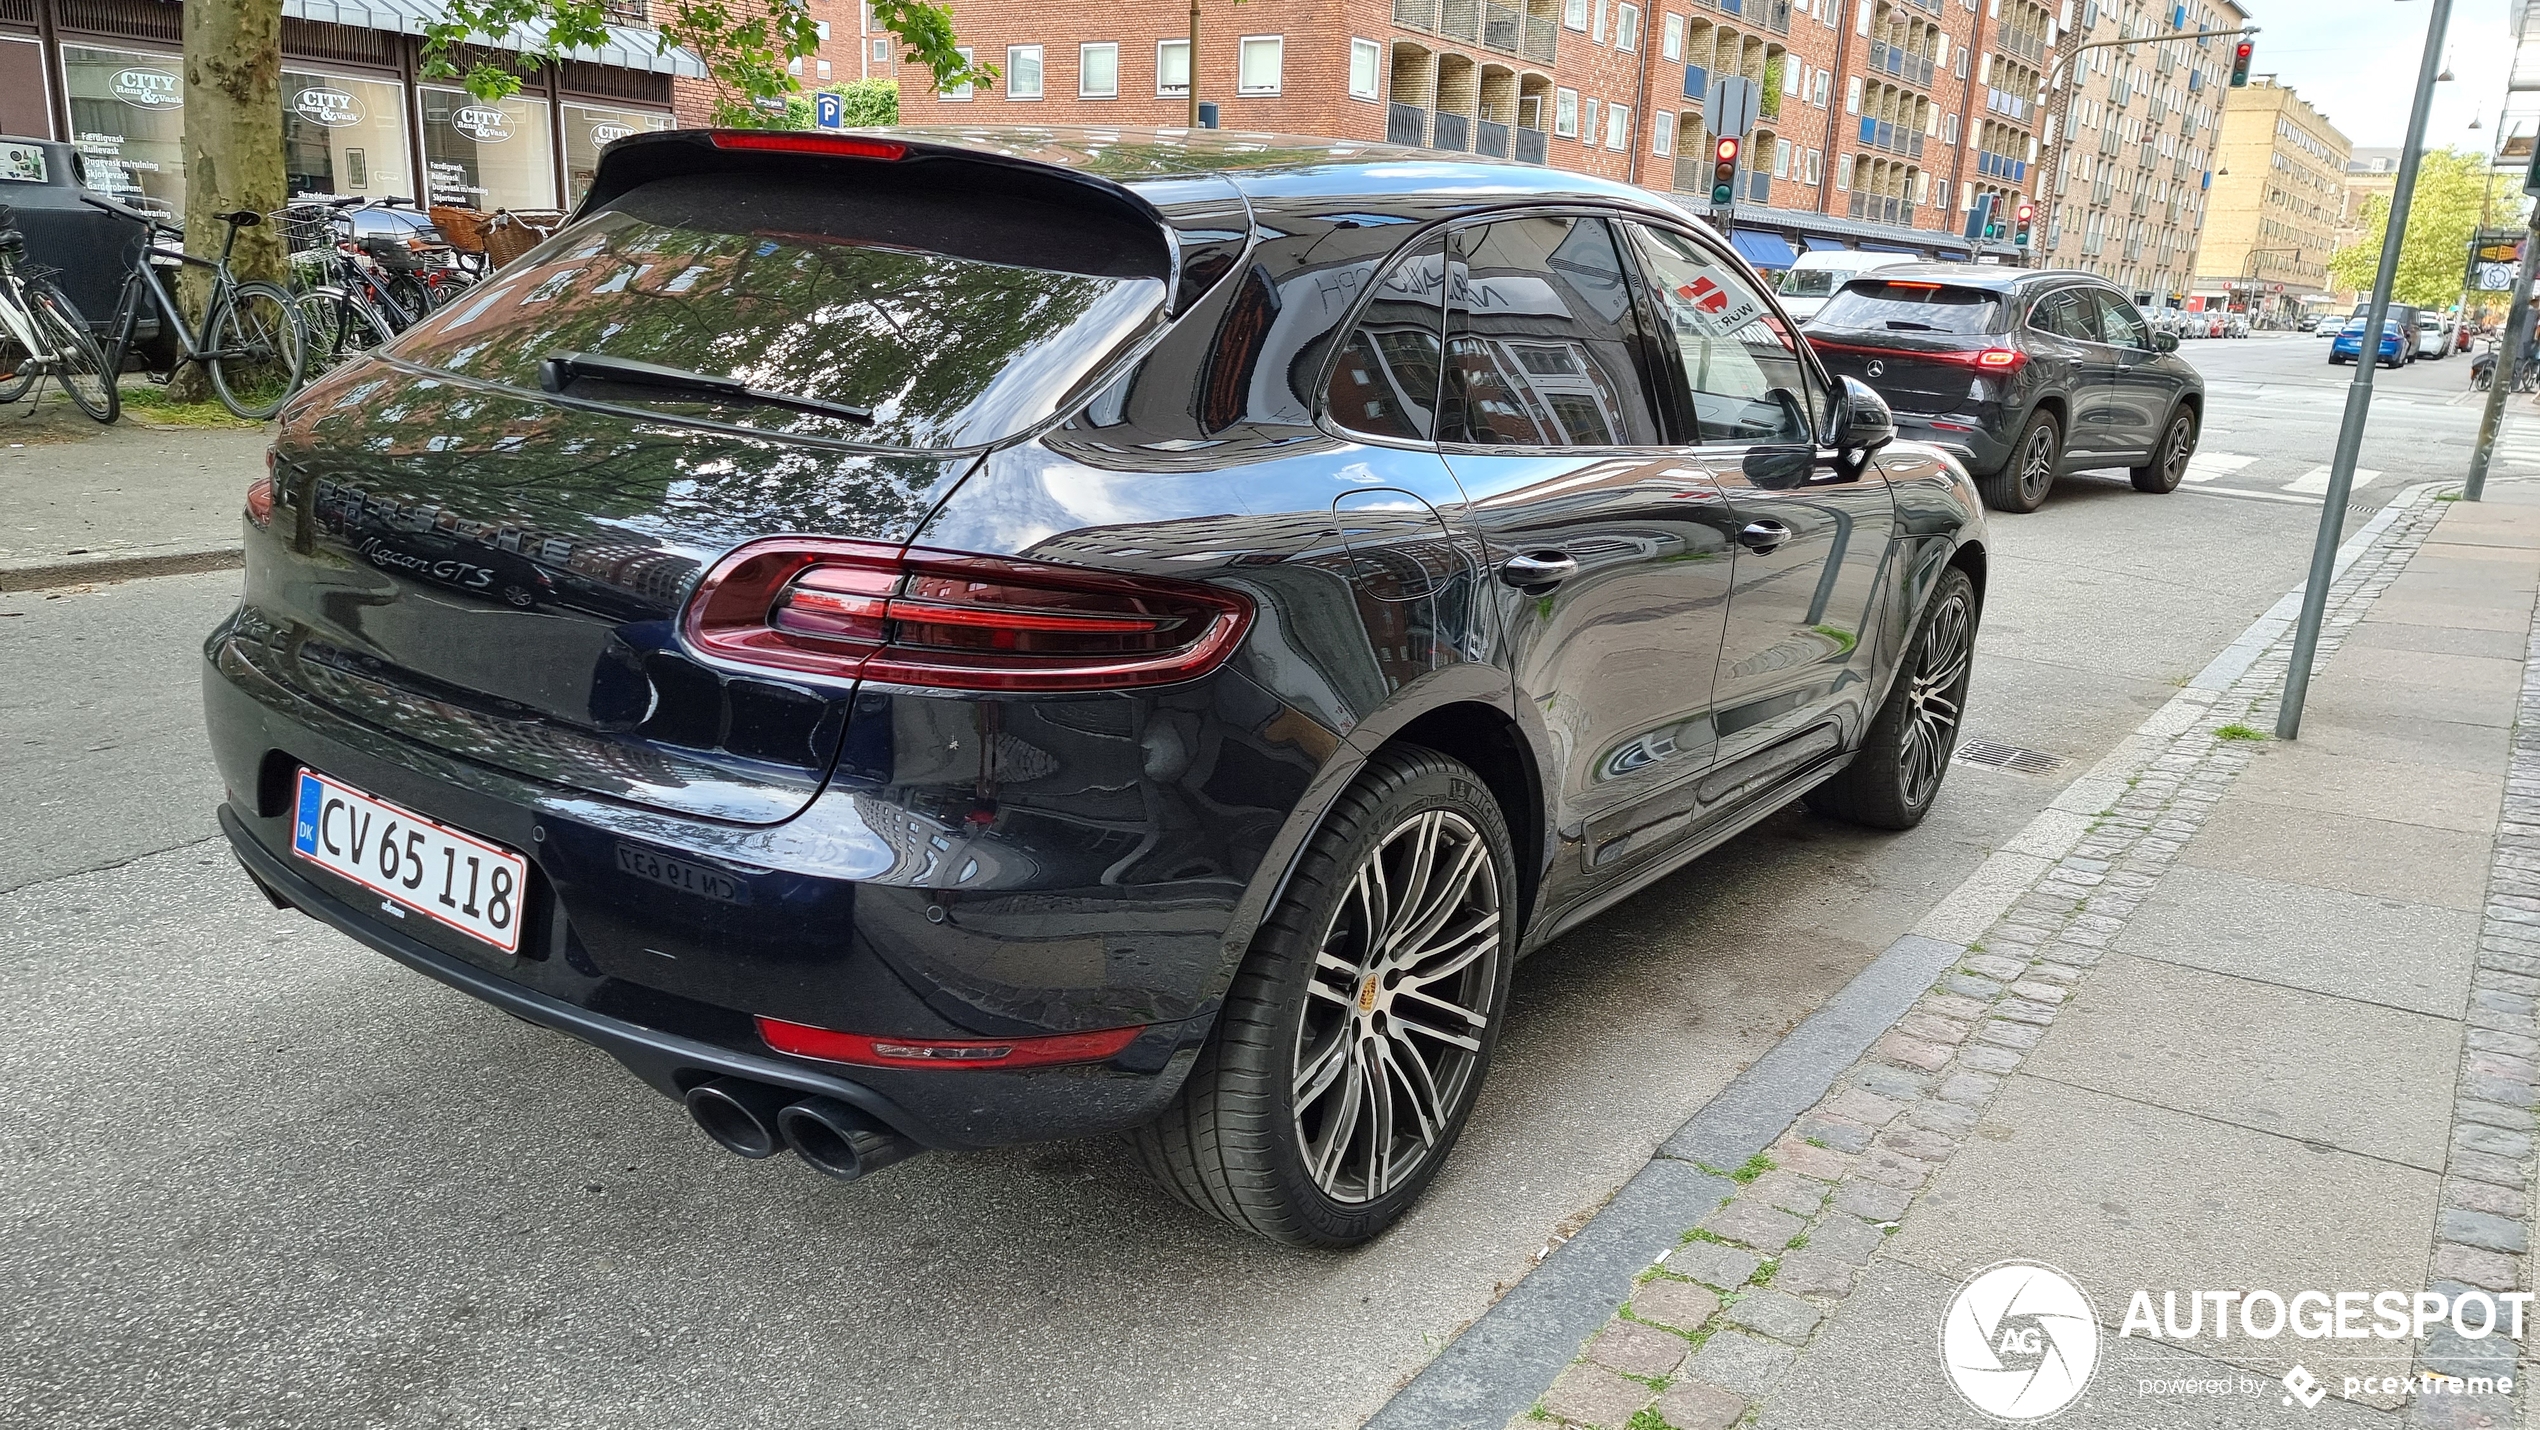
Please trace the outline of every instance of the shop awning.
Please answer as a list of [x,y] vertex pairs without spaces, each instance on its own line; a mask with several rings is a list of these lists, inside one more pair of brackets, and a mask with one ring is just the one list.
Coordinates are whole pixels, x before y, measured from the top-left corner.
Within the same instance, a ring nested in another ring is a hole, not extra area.
[[1802,236],[1800,241],[1807,252],[1830,251],[1846,251],[1849,246],[1840,239],[1811,234]]
[[[283,14],[289,18],[421,36],[429,22],[442,18],[441,8],[427,0],[283,0]],[[612,24],[606,27],[608,39],[598,47],[572,47],[562,52],[566,57],[615,67],[692,78],[705,78],[706,70],[694,54],[682,48],[660,49],[657,32],[635,26]],[[516,31],[499,42],[504,47],[522,51],[536,43],[541,31],[533,29],[527,33]]]
[[1740,229],[1731,235],[1732,244],[1741,255],[1759,269],[1786,270],[1795,264],[1797,254],[1788,242],[1778,234]]
[[1921,257],[1923,252],[1916,248],[1868,241],[1864,241],[1858,245],[1862,251],[1897,254]]

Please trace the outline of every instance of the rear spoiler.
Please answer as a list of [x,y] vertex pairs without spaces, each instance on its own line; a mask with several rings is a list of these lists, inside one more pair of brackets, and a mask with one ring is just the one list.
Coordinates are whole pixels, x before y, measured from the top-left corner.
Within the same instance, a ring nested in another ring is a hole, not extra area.
[[618,139],[603,150],[591,185],[572,217],[579,220],[620,195],[654,180],[696,174],[824,172],[850,184],[862,176],[970,189],[984,199],[1023,198],[1109,214],[1157,236],[1156,272],[1172,294],[1169,311],[1177,315],[1238,265],[1251,240],[1251,222],[1228,223],[1228,205],[1248,215],[1248,206],[1235,185],[1214,175],[1176,177],[1177,198],[1192,197],[1193,186],[1224,190],[1200,204],[1177,202],[1169,214],[1125,184],[1069,167],[968,146],[904,137],[885,131],[781,131],[708,129],[645,132]]

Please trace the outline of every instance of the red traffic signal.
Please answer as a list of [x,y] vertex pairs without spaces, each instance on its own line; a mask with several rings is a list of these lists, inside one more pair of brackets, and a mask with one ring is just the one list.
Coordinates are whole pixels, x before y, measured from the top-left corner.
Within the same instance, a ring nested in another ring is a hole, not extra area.
[[2254,43],[2246,38],[2236,44],[2230,82],[2231,87],[2245,87],[2249,82]]
[[1711,200],[1714,208],[1723,208],[1733,204],[1742,143],[1738,137],[1724,135],[1716,140],[1714,156],[1715,160]]

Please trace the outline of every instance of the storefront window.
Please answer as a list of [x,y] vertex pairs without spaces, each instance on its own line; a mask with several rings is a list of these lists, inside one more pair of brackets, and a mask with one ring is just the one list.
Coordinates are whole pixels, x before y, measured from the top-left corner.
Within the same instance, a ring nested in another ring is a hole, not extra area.
[[182,61],[177,56],[65,45],[61,50],[70,104],[73,141],[86,158],[89,185],[148,211],[180,216],[184,201]]
[[567,207],[578,204],[591,185],[599,150],[611,141],[633,133],[669,129],[673,122],[668,114],[566,102],[560,106],[567,174]]
[[424,146],[430,201],[489,211],[501,209],[543,210],[557,207],[549,106],[543,101],[515,97],[497,101],[481,101],[463,91],[426,87],[421,90]]
[[281,75],[286,183],[288,193],[368,197],[412,197],[416,194],[405,168],[408,156],[403,86],[394,83],[284,69]]

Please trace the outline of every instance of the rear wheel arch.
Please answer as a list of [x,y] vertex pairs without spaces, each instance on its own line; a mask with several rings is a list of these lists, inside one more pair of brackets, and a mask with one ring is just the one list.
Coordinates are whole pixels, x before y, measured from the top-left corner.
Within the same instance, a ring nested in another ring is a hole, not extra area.
[[[2069,434],[2071,427],[2069,406],[2066,396],[2059,392],[2050,392],[2040,396],[2032,406],[2029,417],[2033,418],[2037,413],[2044,412],[2053,416],[2060,430]],[[2024,418],[2020,426],[2024,431],[2028,420]]]
[[1518,897],[1517,922],[1521,935],[1528,925],[1540,880],[1546,805],[1540,765],[1521,728],[1506,712],[1482,702],[1460,701],[1425,712],[1392,734],[1386,745],[1419,746],[1450,756],[1475,771],[1500,808],[1519,856],[1514,872]]

